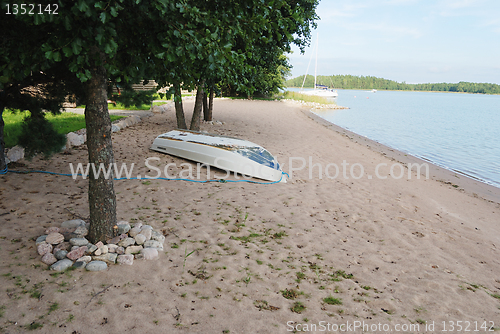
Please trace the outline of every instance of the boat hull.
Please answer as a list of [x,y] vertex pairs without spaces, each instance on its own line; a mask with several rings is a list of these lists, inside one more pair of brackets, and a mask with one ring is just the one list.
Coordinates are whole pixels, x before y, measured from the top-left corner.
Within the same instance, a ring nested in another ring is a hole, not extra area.
[[151,147],[152,150],[168,154],[197,162],[201,164],[215,167],[220,169],[269,181],[276,182],[278,181],[287,182],[275,158],[266,150],[260,146],[251,142],[243,140],[191,131],[174,130],[156,137]]

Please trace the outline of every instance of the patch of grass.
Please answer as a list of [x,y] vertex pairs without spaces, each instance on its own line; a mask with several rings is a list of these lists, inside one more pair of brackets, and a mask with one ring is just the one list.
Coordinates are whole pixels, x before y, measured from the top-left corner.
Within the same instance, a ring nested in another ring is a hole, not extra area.
[[341,281],[343,277],[343,279],[352,279],[354,276],[352,274],[348,274],[344,271],[342,270],[338,270],[331,274],[330,273],[331,280],[334,281]]
[[328,296],[330,297],[323,298],[323,302],[330,305],[342,305],[342,299],[333,297],[334,296]]
[[[17,145],[19,136],[21,135],[23,120],[30,115],[30,111],[17,111],[6,109],[3,114],[3,118],[5,123],[4,132],[4,140],[7,148]],[[56,131],[61,134],[65,134],[85,128],[85,119],[84,115],[77,114],[69,112],[64,112],[58,115],[46,114],[46,118],[53,126]],[[123,118],[124,116],[109,115],[112,122],[114,121]]]
[[0,318],[3,317],[6,307],[3,305],[1,306],[0,307]]
[[48,314],[50,314],[52,312],[57,311],[55,310],[59,309],[59,304],[56,302],[52,303],[49,307]]
[[281,291],[283,297],[287,299],[291,299],[292,300],[298,297],[300,293],[293,289],[286,289]]
[[299,302],[295,302],[291,308],[290,309],[292,312],[300,314],[306,309],[306,307],[303,303]]
[[306,275],[305,274],[301,272],[297,272],[296,275],[297,278],[296,281],[298,283],[302,282],[300,281],[306,278]]

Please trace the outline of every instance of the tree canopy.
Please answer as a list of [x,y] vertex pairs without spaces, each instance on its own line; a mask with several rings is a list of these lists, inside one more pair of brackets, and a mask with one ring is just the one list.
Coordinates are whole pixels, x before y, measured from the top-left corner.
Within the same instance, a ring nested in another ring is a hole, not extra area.
[[[221,0],[214,1],[196,0],[116,0],[112,1],[78,0],[69,2],[57,1],[49,5],[49,11],[29,13],[3,14],[0,25],[3,32],[0,41],[0,108],[15,106],[32,111],[50,110],[57,112],[63,99],[69,95],[83,99],[86,105],[87,141],[90,163],[108,166],[114,161],[111,137],[111,126],[107,105],[108,89],[110,82],[126,86],[144,79],[154,80],[162,86],[170,85],[179,97],[181,88],[202,88],[205,83],[209,85],[220,82],[226,82],[249,94],[266,89],[263,77],[269,74],[270,81],[275,82],[273,75],[289,64],[281,57],[294,43],[303,49],[309,42],[311,29],[315,26],[317,0],[243,0],[239,1]],[[104,240],[113,236],[116,220],[116,199],[112,181],[102,175],[89,177],[90,241]],[[34,95],[28,87],[37,87],[40,91]],[[2,0],[1,7],[4,12],[9,2]]]

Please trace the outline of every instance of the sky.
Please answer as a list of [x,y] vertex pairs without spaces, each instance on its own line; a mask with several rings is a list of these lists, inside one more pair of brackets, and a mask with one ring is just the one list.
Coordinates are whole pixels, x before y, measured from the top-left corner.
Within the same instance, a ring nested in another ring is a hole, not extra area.
[[305,54],[301,55],[299,49],[295,47],[289,56],[292,67],[292,78],[305,74],[310,61],[309,74],[314,75],[315,57],[314,45],[318,39],[318,75],[344,75],[373,76],[403,82],[412,83],[447,82],[454,83],[462,81],[495,83],[500,85],[500,0],[351,0],[320,0],[316,13],[320,18],[317,29],[313,30],[310,47],[306,48]]

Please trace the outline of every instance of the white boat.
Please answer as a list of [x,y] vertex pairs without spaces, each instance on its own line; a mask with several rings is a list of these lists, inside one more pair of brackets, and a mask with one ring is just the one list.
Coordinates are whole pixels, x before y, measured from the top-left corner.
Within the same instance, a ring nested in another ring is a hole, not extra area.
[[245,140],[211,134],[185,130],[172,130],[172,131],[159,135],[154,141],[151,147],[152,150],[176,156],[228,171],[261,179],[274,182],[286,182],[286,178],[279,165],[275,157],[268,151],[262,147],[256,144]]
[[303,88],[309,69],[310,63],[312,59],[312,55],[307,69],[301,89],[300,93],[305,95],[318,96],[323,97],[329,99],[334,99],[338,97],[338,93],[336,90],[330,89],[326,86],[317,84],[317,66],[318,50],[319,38],[319,34],[317,34],[317,40],[315,45],[316,51],[315,67],[314,84],[314,90],[308,90],[304,91]]

